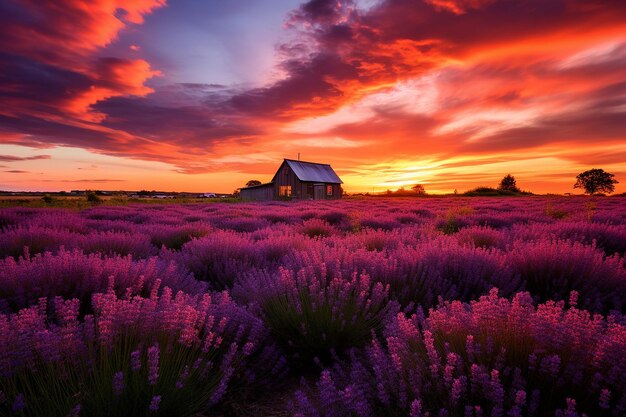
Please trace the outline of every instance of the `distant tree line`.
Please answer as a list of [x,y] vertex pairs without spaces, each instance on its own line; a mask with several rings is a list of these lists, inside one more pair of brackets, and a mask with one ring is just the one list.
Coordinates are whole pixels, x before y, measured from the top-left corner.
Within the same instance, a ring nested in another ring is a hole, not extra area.
[[[608,194],[614,192],[616,184],[620,183],[615,179],[615,175],[607,172],[602,169],[596,169],[594,168],[580,173],[576,178],[575,189],[584,189],[585,193],[591,195]],[[470,196],[498,196],[507,195],[511,196],[520,195],[532,195],[531,192],[521,190],[517,185],[516,178],[510,174],[506,174],[501,180],[496,188],[481,186],[465,192],[461,195]],[[381,195],[395,197],[428,196],[424,184],[415,184],[408,189],[401,187],[395,191],[388,189]],[[263,184],[258,180],[253,179],[246,182],[245,187],[257,186]],[[234,191],[233,196],[238,197],[239,193],[239,189]],[[357,195],[370,195],[370,193],[358,193]],[[459,194],[455,188],[454,195]]]

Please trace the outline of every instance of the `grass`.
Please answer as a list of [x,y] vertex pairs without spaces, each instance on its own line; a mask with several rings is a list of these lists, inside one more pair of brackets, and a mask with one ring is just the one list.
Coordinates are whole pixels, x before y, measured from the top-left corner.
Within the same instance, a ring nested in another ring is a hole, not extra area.
[[4,196],[0,197],[0,208],[5,207],[56,208],[74,209],[79,210],[97,206],[125,206],[133,204],[153,205],[156,204],[189,204],[227,202],[232,203],[240,202],[241,200],[237,198],[181,198],[163,199],[141,198],[132,198],[116,196],[97,196],[102,200],[99,202],[88,202],[85,196],[55,196],[45,195],[43,196]]

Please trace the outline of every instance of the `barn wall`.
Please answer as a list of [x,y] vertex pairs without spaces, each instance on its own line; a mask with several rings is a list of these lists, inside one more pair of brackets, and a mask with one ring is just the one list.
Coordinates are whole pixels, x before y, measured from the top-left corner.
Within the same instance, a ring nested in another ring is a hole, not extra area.
[[[322,199],[339,199],[342,197],[341,188],[340,184],[319,183],[313,182],[301,182],[301,199],[307,200],[311,199],[315,199],[315,188],[316,184],[323,184],[323,195]],[[330,184],[333,188],[333,193],[329,196],[326,192],[326,187]],[[309,186],[311,189],[311,194],[309,194]]]
[[[274,179],[274,195],[275,199],[299,199],[303,198],[303,184],[297,177],[291,168],[287,164],[283,164],[279,169]],[[291,197],[280,196],[280,190],[282,186],[291,186]],[[305,193],[307,189],[304,187]]]
[[333,184],[333,194],[332,196],[328,196],[327,199],[339,199],[342,197],[341,186],[340,184]]
[[273,184],[268,184],[266,185],[248,188],[244,188],[240,190],[240,196],[243,201],[264,201],[273,200],[274,196],[274,188]]

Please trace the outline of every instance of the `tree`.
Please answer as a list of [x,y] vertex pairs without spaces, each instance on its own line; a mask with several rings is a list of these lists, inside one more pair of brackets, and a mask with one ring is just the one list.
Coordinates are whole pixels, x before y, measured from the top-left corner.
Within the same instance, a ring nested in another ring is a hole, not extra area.
[[417,184],[411,187],[411,188],[416,194],[421,195],[425,195],[426,193],[424,186],[420,184]]
[[519,188],[517,187],[515,177],[509,174],[507,174],[501,181],[498,187],[498,190],[505,191],[516,192],[520,192]]
[[250,180],[246,183],[246,187],[248,187],[260,185],[262,184],[261,181],[253,179],[254,180]]
[[592,195],[598,193],[613,193],[616,184],[620,183],[614,178],[614,174],[607,173],[602,169],[592,169],[581,173],[576,178],[576,182],[573,188],[583,188],[587,194]]

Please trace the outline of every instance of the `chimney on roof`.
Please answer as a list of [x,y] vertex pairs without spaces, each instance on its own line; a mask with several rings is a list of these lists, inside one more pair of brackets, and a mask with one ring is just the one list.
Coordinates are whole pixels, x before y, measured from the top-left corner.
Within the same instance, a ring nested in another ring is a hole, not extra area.
[[298,152],[298,161],[300,161],[300,152]]

